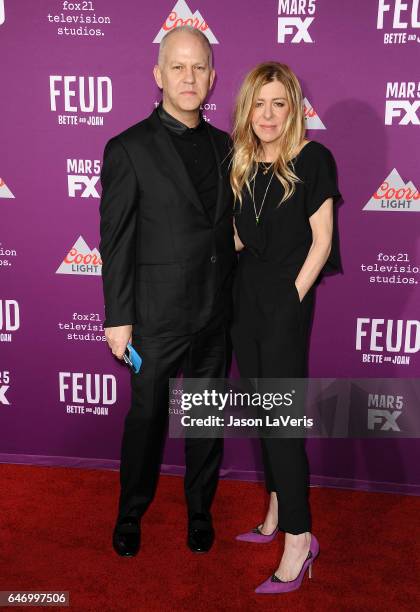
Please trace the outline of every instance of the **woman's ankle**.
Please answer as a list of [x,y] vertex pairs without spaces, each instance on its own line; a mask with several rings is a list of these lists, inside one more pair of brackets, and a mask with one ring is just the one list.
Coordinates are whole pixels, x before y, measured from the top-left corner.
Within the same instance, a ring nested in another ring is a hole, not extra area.
[[285,546],[292,547],[300,548],[304,547],[310,543],[311,539],[311,532],[305,532],[298,534],[293,534],[286,531],[285,534]]

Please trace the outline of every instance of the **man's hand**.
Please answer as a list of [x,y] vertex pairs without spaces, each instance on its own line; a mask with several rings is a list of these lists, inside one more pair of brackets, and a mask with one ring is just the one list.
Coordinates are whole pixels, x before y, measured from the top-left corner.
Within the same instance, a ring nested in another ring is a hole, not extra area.
[[132,341],[132,325],[122,325],[124,326],[109,327],[105,328],[105,336],[107,340],[109,346],[112,352],[118,359],[122,359],[126,348],[128,343]]

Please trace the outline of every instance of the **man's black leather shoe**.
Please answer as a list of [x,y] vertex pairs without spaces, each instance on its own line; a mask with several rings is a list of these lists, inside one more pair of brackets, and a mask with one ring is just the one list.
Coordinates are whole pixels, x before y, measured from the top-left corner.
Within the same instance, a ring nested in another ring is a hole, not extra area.
[[113,547],[117,554],[124,557],[132,557],[136,555],[140,548],[140,528],[139,521],[133,518],[129,518],[117,523],[113,533]]
[[209,551],[213,544],[215,536],[214,530],[210,521],[201,518],[201,516],[196,515],[189,521],[187,544],[191,551],[198,553],[204,553]]
[[188,546],[191,551],[198,553],[203,553],[208,552],[211,548],[214,541],[214,532],[213,528],[207,529],[192,529],[190,528],[188,532]]

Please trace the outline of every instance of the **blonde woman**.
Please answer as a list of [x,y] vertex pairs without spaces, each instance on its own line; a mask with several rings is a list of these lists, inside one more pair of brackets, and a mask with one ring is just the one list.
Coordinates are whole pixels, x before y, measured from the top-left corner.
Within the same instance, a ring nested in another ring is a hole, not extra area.
[[[340,197],[337,185],[335,164],[331,152],[319,142],[306,140],[302,92],[298,80],[288,66],[275,62],[259,64],[246,76],[239,92],[235,110],[233,135],[234,147],[231,174],[231,184],[235,197],[235,244],[240,254],[234,293],[234,318],[232,330],[232,340],[241,376],[268,378],[305,377],[310,324],[314,301],[314,290],[324,272],[341,269],[332,206]],[[308,498],[309,472],[303,438],[261,438],[266,485],[271,498],[264,522],[249,532],[237,536],[238,540],[258,543],[271,542],[280,530],[285,532],[285,547],[277,570],[256,589],[256,593],[281,593],[299,588],[307,568],[311,577],[312,564],[319,553],[319,543],[311,531],[311,517]]]

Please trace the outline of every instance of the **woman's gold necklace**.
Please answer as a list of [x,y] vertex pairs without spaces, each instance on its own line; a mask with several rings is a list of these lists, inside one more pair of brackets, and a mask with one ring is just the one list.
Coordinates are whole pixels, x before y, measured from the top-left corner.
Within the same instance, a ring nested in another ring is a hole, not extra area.
[[[253,184],[252,197],[256,222],[257,226],[259,223],[259,221],[265,201],[267,194],[269,188],[274,175],[274,170],[267,185],[261,205],[259,210],[257,214],[257,212],[255,200],[255,189],[256,175],[254,178]],[[266,174],[265,171],[264,174]]]
[[266,175],[270,169],[273,164],[273,162],[271,162],[267,167],[264,162],[261,162],[261,165],[262,163],[264,169],[263,170],[263,174]]

